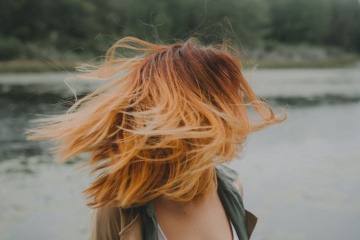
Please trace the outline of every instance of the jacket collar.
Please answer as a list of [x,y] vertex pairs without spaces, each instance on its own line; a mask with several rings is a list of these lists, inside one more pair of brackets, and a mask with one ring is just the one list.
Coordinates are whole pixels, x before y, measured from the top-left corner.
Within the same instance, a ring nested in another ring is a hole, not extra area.
[[[235,179],[227,170],[221,167],[217,167],[216,172],[218,183],[218,193],[223,206],[233,225],[239,238],[243,240],[248,240],[249,238],[247,228],[246,217],[246,213],[243,204],[242,199],[239,193],[234,186],[233,183]],[[158,224],[155,213],[153,202],[149,201],[143,208],[142,220],[143,224],[142,223],[143,240],[158,240]]]
[[153,204],[153,201],[149,201],[149,202],[145,204],[144,209],[141,211],[144,211],[142,215],[143,217],[142,221],[143,221],[142,227],[143,237],[144,240],[158,240],[158,224]]

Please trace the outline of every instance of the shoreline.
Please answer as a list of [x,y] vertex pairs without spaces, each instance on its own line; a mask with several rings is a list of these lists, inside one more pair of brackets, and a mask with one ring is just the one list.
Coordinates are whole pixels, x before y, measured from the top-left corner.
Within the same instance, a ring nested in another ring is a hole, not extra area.
[[255,67],[259,69],[292,69],[290,68],[299,69],[324,69],[331,68],[350,67],[357,64],[360,60],[360,56],[346,56],[339,58],[331,58],[323,60],[299,61],[284,60],[280,61],[275,60],[273,61],[267,60],[261,61],[263,60],[257,61],[251,60],[246,62],[245,67],[250,69]]
[[[339,57],[329,58],[319,60],[298,60],[294,61],[291,59],[277,59],[271,60],[267,59],[265,60],[247,59],[243,60],[243,65],[245,69],[251,69],[255,68],[262,69],[286,69],[291,68],[300,69],[327,68],[344,67],[353,65],[360,61],[360,56],[356,55],[347,55]],[[0,74],[5,73],[33,73],[56,72],[75,72],[77,67],[81,65],[81,63],[85,63],[88,61],[69,61],[47,60],[13,60],[9,61],[0,61]]]

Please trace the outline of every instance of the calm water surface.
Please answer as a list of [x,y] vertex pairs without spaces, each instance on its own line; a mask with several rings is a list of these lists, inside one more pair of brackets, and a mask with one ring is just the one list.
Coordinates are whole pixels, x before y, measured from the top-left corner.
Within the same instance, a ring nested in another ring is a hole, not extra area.
[[[244,201],[247,208],[260,218],[252,238],[260,240],[360,239],[360,173],[360,67],[356,66],[351,68],[300,70],[258,70],[245,73],[257,93],[268,100],[274,107],[285,106],[289,119],[284,123],[254,134],[248,140],[240,159],[235,159],[230,165],[240,173],[245,191]],[[70,73],[12,74],[0,75],[0,206],[0,240],[46,240],[85,239],[90,212],[81,193],[90,181],[86,169],[79,168],[79,164],[60,165],[55,163],[44,148],[45,144],[26,142],[23,135],[24,128],[29,127],[28,120],[46,114],[59,113],[64,111],[64,107],[55,103],[74,100],[72,93],[62,79],[72,77]],[[83,94],[101,83],[70,80],[68,82],[78,94]]]

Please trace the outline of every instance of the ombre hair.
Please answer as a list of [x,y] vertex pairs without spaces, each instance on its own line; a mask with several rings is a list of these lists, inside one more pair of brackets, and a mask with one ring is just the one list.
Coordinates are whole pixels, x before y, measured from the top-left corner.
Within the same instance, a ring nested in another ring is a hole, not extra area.
[[[258,98],[242,75],[240,61],[224,44],[208,46],[203,46],[194,38],[168,45],[154,44],[132,37],[125,37],[116,42],[108,51],[102,64],[78,76],[82,78],[105,80],[106,84],[79,100],[64,114],[35,120],[39,126],[28,131],[30,140],[49,140],[57,142],[52,152],[64,161],[85,152],[91,153],[88,163],[92,168],[92,173],[100,172],[85,193],[90,199],[89,205],[96,207],[109,204],[124,208],[141,205],[160,196],[170,199],[183,202],[206,196],[211,191],[213,180],[216,179],[215,166],[232,160],[251,132],[259,130],[269,125],[283,121],[287,116],[277,117],[269,106]],[[250,120],[249,108],[252,108],[258,120]],[[138,54],[127,57],[129,50]],[[124,51],[123,56],[119,56],[119,51]]]

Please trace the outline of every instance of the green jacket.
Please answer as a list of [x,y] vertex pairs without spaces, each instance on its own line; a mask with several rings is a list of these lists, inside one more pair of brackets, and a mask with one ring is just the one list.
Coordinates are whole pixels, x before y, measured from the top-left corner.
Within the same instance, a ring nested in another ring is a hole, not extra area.
[[[143,206],[135,208],[124,209],[108,206],[94,209],[90,226],[88,240],[158,240],[158,231],[157,227],[158,225],[152,202],[149,202]],[[233,225],[240,240],[248,240],[256,224],[257,218],[251,213],[245,210],[242,199],[234,184],[238,176],[236,172],[225,166],[221,165],[216,168],[218,184],[218,194],[225,210]]]

